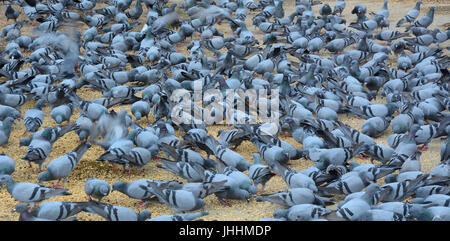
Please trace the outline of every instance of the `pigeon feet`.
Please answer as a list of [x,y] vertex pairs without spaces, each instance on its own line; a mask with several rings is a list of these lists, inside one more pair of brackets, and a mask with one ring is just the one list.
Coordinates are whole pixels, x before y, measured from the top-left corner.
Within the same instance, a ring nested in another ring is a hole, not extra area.
[[368,160],[369,158],[369,156],[365,154],[361,153],[360,156],[360,158],[364,160]]
[[146,207],[147,206],[147,202],[140,200],[139,203],[140,203],[137,208],[139,210]]
[[427,145],[423,145],[419,147],[418,148],[419,153],[420,152],[424,152],[424,151],[428,150],[428,149]]
[[231,207],[231,204],[229,203],[225,200],[221,199],[220,201],[219,199],[220,203],[224,206],[227,206]]
[[51,186],[54,188],[64,188],[64,185],[62,184],[57,183]]

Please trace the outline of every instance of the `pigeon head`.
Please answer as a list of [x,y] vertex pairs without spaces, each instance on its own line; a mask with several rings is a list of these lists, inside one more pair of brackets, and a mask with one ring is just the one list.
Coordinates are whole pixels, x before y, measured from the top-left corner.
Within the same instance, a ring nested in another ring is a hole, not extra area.
[[204,164],[205,167],[207,168],[211,168],[215,167],[215,161],[211,159],[207,158],[209,159],[205,159]]
[[388,114],[386,115],[390,116],[392,115],[397,111],[398,107],[396,104],[392,103],[387,103],[389,104],[386,104],[387,109],[388,107]]
[[150,218],[151,218],[151,214],[153,214],[148,210],[143,210],[143,211],[139,213],[138,221],[144,221]]
[[14,209],[12,209],[12,213],[13,212],[21,213],[26,212],[28,211],[28,207],[24,204],[22,203],[20,203],[16,205]]
[[196,198],[196,201],[195,205],[194,210],[197,209],[199,209],[204,208],[205,204],[205,201],[202,199],[198,198],[197,200]]
[[277,209],[279,210],[275,210],[273,214],[274,218],[287,218],[287,216],[289,213],[289,209]]
[[175,180],[171,181],[167,184],[167,189],[175,189],[173,190],[180,189],[182,187],[183,183],[179,181]]
[[371,203],[373,199],[374,196],[381,191],[381,188],[377,183],[373,183],[366,187],[365,193],[363,195],[362,199],[366,200],[369,203]]
[[9,126],[8,127],[12,125],[14,122],[15,121],[13,117],[8,116],[8,117],[5,118],[3,122],[4,127],[5,126]]
[[241,161],[236,165],[236,169],[240,171],[244,171],[248,170],[251,165],[250,163],[244,160],[242,161]]
[[1,175],[0,178],[0,185],[12,183],[14,182],[11,176],[9,175],[4,174],[6,175]]
[[41,183],[41,182],[53,180],[53,178],[51,174],[47,169],[46,171],[39,173],[37,179],[38,177],[38,182]]
[[360,164],[354,161],[352,161],[348,163],[349,165],[350,170],[352,170],[360,165]]
[[417,204],[410,204],[410,206],[409,210],[406,215],[407,217],[417,219],[420,221],[429,221],[433,220],[433,215],[429,212],[427,212],[427,210],[423,205]]
[[117,191],[121,192],[125,191],[126,188],[128,184],[127,182],[118,181],[114,183],[113,183],[112,187],[112,191]]
[[384,182],[387,183],[392,183],[397,181],[397,178],[398,174],[391,174],[387,175],[384,179]]
[[31,138],[29,137],[25,138],[21,138],[19,142],[19,146],[28,146],[30,144],[31,140]]

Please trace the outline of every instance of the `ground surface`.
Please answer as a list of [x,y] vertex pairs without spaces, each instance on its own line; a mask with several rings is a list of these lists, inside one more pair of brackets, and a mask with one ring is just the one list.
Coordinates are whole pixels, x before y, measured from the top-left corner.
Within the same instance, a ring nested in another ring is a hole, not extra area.
[[[156,168],[157,161],[153,161],[144,167],[144,174],[142,175],[113,172],[109,164],[95,161],[104,151],[98,146],[93,146],[86,153],[67,180],[66,187],[70,189],[72,196],[55,197],[48,200],[86,201],[83,184],[88,175],[105,180],[111,184],[117,181],[132,181],[140,179],[181,180],[167,171]],[[205,209],[211,213],[203,218],[207,220],[257,220],[263,217],[272,217],[273,211],[282,207],[268,202],[244,201],[230,201],[231,207],[224,207],[217,200],[213,194],[205,199]],[[9,144],[0,148],[0,152],[4,152],[16,161],[16,171],[11,175],[15,180],[21,182],[37,182],[36,166],[30,169],[27,163],[21,159],[24,155],[26,147],[18,147],[19,140],[26,136],[31,136],[31,133],[24,134],[25,128],[22,120],[18,120],[13,127]],[[419,17],[425,15],[431,5],[436,5],[437,9],[434,22],[430,28],[437,28],[443,30],[449,27],[450,19],[449,11],[450,7],[450,1],[431,1],[425,0]],[[54,143],[52,151],[44,164],[44,168],[52,160],[71,150],[78,145],[78,137],[73,132],[66,135]],[[435,139],[429,145],[429,149],[423,153],[421,158],[422,164],[422,171],[428,172],[439,163],[439,153],[441,140]],[[17,203],[3,187],[0,191],[0,220],[18,220],[18,213],[10,213]],[[415,5],[415,1],[394,1],[390,0],[389,5],[391,27]],[[118,192],[113,192],[102,200],[107,203],[127,207],[137,211],[138,200],[132,199]],[[383,0],[371,1],[347,1],[347,6],[343,14],[347,19],[347,23],[352,22],[356,17],[350,13],[355,4],[362,2],[368,7],[368,12],[377,12],[382,6]],[[275,176],[267,184],[265,193],[277,192],[288,188],[280,176]],[[147,207],[152,213],[152,217],[174,213],[172,209],[162,204],[154,202]],[[252,153],[258,151],[250,142],[245,142],[236,150],[251,162]],[[364,120],[358,120],[352,116],[340,115],[339,120],[359,130]],[[91,100],[102,96],[100,92],[94,92],[87,89],[77,90],[78,95],[84,99]],[[303,159],[291,161],[291,168],[298,170],[307,168],[313,165],[311,161]],[[247,24],[262,44],[262,34],[251,25],[251,18],[257,13],[251,12],[247,19]],[[78,220],[104,220],[99,216],[86,213],[77,214]],[[375,139],[378,144],[387,144],[387,137],[393,133],[390,127],[383,135]],[[284,6],[286,14],[290,14],[295,8],[295,1],[287,0]],[[2,5],[0,9],[1,28],[6,26],[4,13],[6,6]],[[57,123],[47,114],[43,126],[53,126]],[[217,27],[228,37],[231,33],[226,23]],[[216,136],[218,130],[225,127],[212,126],[207,128],[211,135]],[[22,106],[22,113],[34,106],[35,102],[31,101]],[[22,29],[22,34],[31,35],[32,26],[28,25]],[[301,144],[290,138],[283,138],[297,148],[301,148]],[[190,42],[188,40],[178,46],[180,52],[187,53],[185,46]],[[79,110],[77,109],[71,119],[71,124],[79,117]],[[129,106],[113,107],[118,113],[123,107],[131,113]],[[385,103],[385,99],[379,97],[372,103]],[[4,39],[0,44],[2,48],[8,43]],[[330,54],[324,50],[320,54],[325,57]],[[355,161],[362,163],[367,162],[357,157]],[[50,108],[45,106],[44,111],[49,114]],[[147,121],[143,119],[139,124],[146,125]],[[334,6],[334,1],[323,1],[329,2],[330,6]],[[313,7],[317,15],[319,6]],[[397,62],[392,55],[390,56],[393,63]],[[140,21],[144,22],[146,11]],[[104,7],[104,4],[97,4],[97,7]],[[87,29],[85,25],[80,30]],[[27,17],[22,14],[21,19]],[[334,205],[328,208],[335,209]],[[448,42],[443,46],[448,46]]]

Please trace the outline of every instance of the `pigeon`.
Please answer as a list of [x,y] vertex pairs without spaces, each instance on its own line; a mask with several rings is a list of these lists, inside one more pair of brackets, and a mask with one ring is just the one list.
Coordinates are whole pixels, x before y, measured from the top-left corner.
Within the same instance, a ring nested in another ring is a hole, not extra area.
[[263,192],[267,182],[274,176],[277,175],[267,166],[262,164],[262,161],[259,154],[254,152],[253,156],[254,164],[251,165],[248,172],[249,176],[253,181],[253,183],[256,187],[258,184],[262,184],[262,188],[261,188],[260,192]]
[[402,201],[412,195],[417,188],[423,185],[423,181],[426,177],[426,175],[423,175],[419,176],[413,180],[407,180],[394,182],[385,184],[380,187],[382,191],[381,192],[381,197],[380,201],[384,202],[401,201]]
[[154,183],[149,183],[150,188],[153,190],[159,201],[169,206],[177,213],[184,211],[191,211],[203,208],[205,204],[204,200],[200,198],[194,196],[192,192],[181,190],[162,189]]
[[337,0],[335,3],[333,11],[333,13],[331,14],[336,15],[338,13],[339,13],[341,17],[342,16],[342,12],[343,12],[346,6],[346,4],[345,0]]
[[87,196],[89,201],[93,198],[91,197],[98,199],[99,203],[104,197],[108,196],[111,191],[111,188],[109,183],[103,180],[95,178],[89,177],[85,180],[84,185],[84,190]]
[[411,30],[412,27],[424,27],[426,28],[432,24],[434,18],[435,10],[435,6],[431,6],[427,14],[413,23],[413,24],[407,27],[406,30],[407,31]]
[[43,102],[42,101],[38,101],[33,109],[30,109],[26,111],[24,117],[24,121],[25,127],[27,132],[35,132],[40,128],[44,121],[44,113],[42,110],[42,106]]
[[218,192],[220,192],[228,188],[224,185],[227,181],[228,180],[224,180],[220,182],[191,182],[183,184],[182,188],[180,189],[192,192],[196,197],[203,199],[211,194]]
[[58,221],[62,220],[66,220],[79,213],[83,211],[83,209],[87,206],[87,202],[79,202],[57,201],[47,201],[41,203],[38,207],[33,209],[30,213],[34,216],[38,218],[51,220]]
[[291,207],[295,205],[302,204],[316,204],[322,206],[334,204],[334,200],[316,195],[312,190],[305,188],[294,188],[287,190],[269,194],[264,194],[254,199],[258,202],[264,202],[266,201],[285,206]]
[[43,138],[35,137],[37,138],[32,138],[32,139],[29,143],[25,156],[22,159],[29,162],[29,166],[31,167],[31,162],[37,163],[39,167],[38,171],[42,171],[42,165],[45,160],[50,153],[52,148],[52,143],[47,140]]
[[377,137],[383,134],[383,133],[390,125],[390,117],[384,118],[376,116],[368,119],[363,123],[362,128],[362,133],[372,137]]
[[288,209],[280,209],[276,210],[273,214],[274,218],[285,218],[289,221],[310,221],[311,219],[318,218],[322,216],[326,215],[332,212],[332,211],[326,208],[324,208],[320,206],[312,204],[298,204],[300,205],[295,205],[291,207]]
[[4,119],[0,126],[0,145],[7,145],[9,142],[9,140],[11,132],[12,125],[14,124],[14,120],[12,117],[8,117]]
[[433,194],[425,198],[416,198],[412,200],[413,203],[422,204],[428,204],[432,205],[448,207],[450,206],[450,202],[449,200],[450,196],[449,195],[441,194]]
[[337,215],[342,218],[353,221],[357,220],[359,217],[367,211],[371,210],[371,207],[377,204],[371,203],[371,201],[372,197],[380,190],[380,186],[378,184],[374,183],[374,184],[369,185],[364,193],[361,197],[352,199],[340,207],[337,211]]
[[423,221],[449,221],[450,219],[450,208],[448,207],[443,207],[439,206],[435,207],[427,207],[429,208],[424,207],[419,204],[412,204],[408,214],[409,214],[410,217],[414,218],[414,220]]
[[311,191],[317,192],[318,190],[315,183],[313,179],[306,175],[300,172],[297,172],[278,163],[275,163],[274,169],[283,179],[290,188],[307,188],[313,190]]
[[44,182],[42,181],[58,180],[56,185],[58,188],[61,178],[63,181],[60,188],[64,188],[64,185],[67,178],[71,173],[79,162],[86,151],[91,147],[91,143],[82,143],[70,152],[52,161],[47,165],[47,169],[43,172],[39,173],[38,178],[39,183]]
[[150,111],[150,104],[146,101],[141,100],[132,104],[131,109],[131,111],[135,117],[138,122],[144,115],[148,121],[148,115]]
[[142,172],[142,167],[148,163],[149,163],[152,158],[152,154],[151,151],[145,148],[141,147],[135,147],[128,153],[122,156],[122,159],[127,160],[129,165],[132,166],[137,166],[140,168],[139,172]]
[[84,208],[83,211],[99,215],[108,221],[145,221],[151,217],[151,212],[148,210],[144,210],[138,213],[128,208],[120,206],[116,206],[104,203],[93,201],[87,202],[87,207]]
[[163,215],[149,219],[148,221],[192,221],[195,219],[199,218],[203,216],[209,215],[209,212],[205,212],[185,213],[181,214],[167,215]]
[[374,178],[369,175],[365,172],[352,171],[344,174],[337,180],[323,187],[318,188],[323,192],[329,193],[348,194],[356,192],[359,192],[369,185]]
[[359,217],[354,220],[357,221],[406,221],[406,219],[403,215],[390,211],[379,209],[371,209],[373,210],[368,210],[358,216]]
[[69,122],[73,112],[73,107],[71,103],[67,104],[58,106],[52,109],[50,114],[53,119],[54,119],[56,123],[60,124],[65,121]]
[[[147,188],[149,181],[149,180],[144,179],[138,180],[137,180],[133,182],[126,182],[118,181],[112,184],[112,191],[117,191],[122,193],[134,199],[137,199],[145,201],[154,195],[154,193],[149,191],[151,189]],[[141,185],[145,187],[146,188],[142,188]]]
[[12,7],[10,2],[8,2],[7,7],[5,11],[6,21],[8,22],[9,19],[14,19],[15,22],[17,22],[17,19],[21,13],[21,12],[17,10]]
[[[222,169],[223,174],[235,180],[239,187],[239,188],[248,192],[255,195],[257,192],[257,187],[253,185],[251,180],[247,175],[233,167],[229,166],[228,166]],[[221,169],[220,166],[219,169]]]
[[164,158],[159,159],[163,162],[162,166],[161,164],[157,164],[156,166],[163,169],[167,170],[189,181],[190,182],[198,182],[203,180],[204,178],[203,173],[204,175],[204,169],[201,165],[196,162],[192,162],[174,161]]
[[415,7],[409,11],[407,13],[404,17],[397,22],[396,27],[400,27],[401,26],[405,23],[412,23],[416,20],[419,15],[420,11],[420,7],[423,1],[419,0],[416,3]]
[[6,185],[7,190],[14,199],[20,202],[28,203],[31,208],[37,203],[52,197],[56,196],[67,195],[71,195],[71,193],[67,192],[69,189],[53,188],[46,186],[33,183],[19,182],[15,182],[11,176],[5,174],[5,175],[0,176],[0,183]]
[[11,175],[15,170],[15,163],[14,159],[3,153],[1,154],[0,155],[0,175]]
[[[19,213],[19,221],[56,221],[56,220],[41,218],[34,216],[30,211],[25,204],[18,203],[15,207],[12,211],[12,212],[16,212]],[[67,218],[69,219],[61,220],[62,221],[73,221],[77,219],[72,218]]]
[[[248,201],[250,197],[250,193],[246,190],[241,188],[241,183],[237,180],[231,176],[228,176],[224,174],[209,170],[205,170],[205,176],[204,183],[220,183],[225,181],[225,185],[214,193],[217,198],[222,205],[231,206],[226,200],[227,199],[244,200]],[[256,192],[256,188],[252,190]]]

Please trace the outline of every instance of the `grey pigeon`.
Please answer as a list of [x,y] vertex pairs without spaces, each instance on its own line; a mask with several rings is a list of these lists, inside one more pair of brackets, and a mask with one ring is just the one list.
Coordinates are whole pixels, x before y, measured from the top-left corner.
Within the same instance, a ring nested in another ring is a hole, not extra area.
[[123,159],[127,160],[129,165],[132,166],[136,166],[140,168],[139,172],[142,172],[142,167],[148,163],[149,163],[152,158],[152,154],[151,151],[145,148],[139,147],[135,147],[128,153],[122,156],[122,160]]
[[157,164],[156,166],[163,169],[167,170],[189,181],[190,182],[198,182],[203,180],[204,178],[203,173],[204,175],[204,169],[201,165],[196,162],[192,162],[174,161],[167,159],[163,158],[159,159],[164,163],[162,164]]
[[38,101],[33,109],[30,109],[25,112],[24,118],[24,122],[26,129],[27,132],[35,132],[40,128],[44,121],[44,113],[42,110],[42,106],[43,102],[42,101]]
[[72,195],[66,191],[68,191],[68,189],[53,188],[46,186],[33,183],[15,182],[11,176],[7,175],[2,175],[0,178],[0,184],[5,184],[8,191],[12,197],[16,200],[20,202],[28,203],[32,207],[37,203],[52,197],[55,196],[68,195]]
[[154,183],[149,183],[150,188],[154,191],[154,193],[162,203],[169,206],[177,213],[184,211],[191,211],[203,208],[206,202],[202,199],[194,196],[192,192],[181,190],[162,189]]
[[108,221],[145,221],[151,217],[151,212],[147,210],[143,210],[143,211],[138,213],[128,208],[120,206],[116,206],[104,203],[94,201],[90,201],[84,209],[85,212],[93,213],[99,215]]
[[229,206],[231,205],[225,199],[244,200],[248,201],[250,197],[250,193],[246,190],[241,188],[239,182],[235,178],[219,173],[209,170],[205,170],[205,178],[204,183],[220,183],[225,181],[224,187],[219,190],[216,190],[215,195],[221,204]]
[[11,132],[12,125],[14,124],[14,119],[11,117],[7,117],[7,118],[1,122],[0,129],[0,145],[5,145],[9,143],[9,140]]
[[300,172],[296,172],[296,171],[282,165],[278,163],[275,163],[274,169],[283,179],[290,188],[306,188],[310,189],[315,192],[319,191],[318,190],[315,183],[313,179],[306,175]]
[[425,198],[415,198],[411,201],[414,203],[430,205],[442,206],[446,207],[450,207],[450,197],[449,195],[441,194],[432,194]]
[[43,172],[39,173],[38,178],[39,183],[45,181],[58,180],[57,187],[60,182],[62,178],[63,181],[60,187],[64,188],[65,181],[79,162],[86,151],[90,148],[91,144],[89,143],[82,143],[70,152],[52,161],[47,165],[47,169]]
[[148,115],[150,111],[150,104],[146,101],[141,100],[132,104],[131,109],[131,111],[135,117],[138,122],[144,115],[148,121]]
[[56,201],[47,201],[42,203],[36,208],[31,211],[32,215],[38,218],[53,220],[57,221],[64,220],[73,216],[81,212],[86,207],[87,203],[83,202]]
[[426,208],[419,204],[412,204],[410,209],[409,212],[410,217],[414,218],[415,220],[422,221],[449,221],[450,219],[450,208],[448,207],[437,206],[435,207],[430,207]]
[[87,117],[83,114],[80,114],[80,115],[75,122],[76,127],[75,131],[77,134],[80,140],[80,142],[85,141],[87,140],[91,133],[91,131],[93,127],[93,122]]
[[19,16],[21,12],[13,8],[12,7],[10,2],[7,2],[7,7],[5,11],[6,21],[8,22],[9,19],[14,19],[14,20],[16,23],[17,19]]
[[333,199],[318,196],[318,195],[314,194],[312,190],[305,188],[293,188],[291,189],[270,194],[264,194],[254,199],[258,202],[262,202],[266,201],[270,202],[284,206],[288,206],[291,207],[295,205],[302,204],[315,204],[323,206],[333,204]]
[[366,189],[364,193],[361,197],[352,199],[343,205],[338,209],[337,214],[340,217],[345,218],[345,219],[354,221],[355,220],[361,215],[367,211],[371,209],[372,205],[376,205],[373,203],[371,203],[372,197],[380,190],[380,186],[378,184],[374,183],[374,184],[369,185]]
[[52,143],[49,141],[43,138],[33,138],[29,144],[25,155],[22,159],[28,161],[29,163],[30,168],[31,166],[31,162],[37,163],[39,167],[38,171],[42,171],[42,165],[45,160],[50,153],[52,148]]
[[228,188],[224,185],[227,181],[228,180],[224,180],[220,182],[191,182],[184,184],[183,185],[181,189],[192,192],[195,196],[202,199],[210,195],[211,194],[222,191]]
[[431,6],[427,14],[421,18],[416,21],[411,25],[406,28],[406,31],[408,31],[413,27],[424,27],[426,28],[431,25],[434,19],[435,10],[435,6]]
[[338,12],[342,17],[342,12],[343,12],[346,6],[346,4],[345,0],[337,0],[335,3],[333,11],[333,15],[336,15]]
[[[54,220],[42,218],[39,218],[33,215],[25,204],[20,203],[15,206],[15,208],[11,211],[19,213],[19,221],[56,221]],[[73,220],[72,218],[71,220]]]
[[205,212],[207,211],[203,212],[187,213],[180,214],[168,215],[163,215],[149,219],[148,221],[193,221],[193,220],[203,216],[209,215],[209,212]]
[[359,217],[354,220],[359,221],[406,221],[406,219],[403,215],[390,211],[379,209],[371,209],[373,210],[368,210],[358,216]]
[[2,153],[1,155],[0,153],[0,175],[5,175],[3,174],[10,175],[15,171],[15,163],[14,159],[13,159],[7,155]]
[[251,165],[248,172],[249,176],[253,181],[254,185],[257,187],[258,184],[262,184],[261,192],[263,192],[266,184],[272,177],[276,175],[277,174],[273,173],[269,167],[262,164],[262,161],[259,154],[254,152],[253,156],[254,164]]
[[407,22],[409,23],[413,23],[419,15],[420,11],[420,6],[422,3],[422,1],[420,0],[418,0],[416,3],[415,7],[409,11],[407,13],[404,17],[397,22],[396,27],[400,27],[401,26],[405,23]]
[[324,208],[321,206],[316,205],[312,204],[298,204],[300,205],[295,205],[291,207],[288,209],[279,209],[274,212],[274,218],[285,218],[290,221],[310,221],[311,219],[318,218],[321,216],[331,213],[331,210]]
[[52,109],[50,114],[52,118],[56,121],[56,123],[60,124],[65,121],[70,121],[70,116],[71,118],[73,110],[73,106],[70,102],[69,104],[61,105],[56,107]]
[[379,209],[389,211],[396,213],[397,213],[406,217],[408,215],[410,207],[410,203],[406,202],[402,202],[396,201],[398,202],[386,202],[378,204],[376,208]]
[[362,128],[362,133],[372,137],[377,137],[383,134],[383,133],[390,125],[390,117],[386,118],[378,117],[373,117],[369,119],[368,119],[363,123]]
[[109,183],[103,180],[95,178],[89,177],[85,180],[84,185],[84,190],[85,192],[88,196],[88,200],[91,200],[92,197],[98,199],[99,202],[100,200],[106,196],[111,192],[111,188]]

